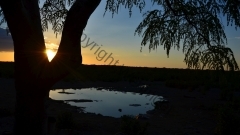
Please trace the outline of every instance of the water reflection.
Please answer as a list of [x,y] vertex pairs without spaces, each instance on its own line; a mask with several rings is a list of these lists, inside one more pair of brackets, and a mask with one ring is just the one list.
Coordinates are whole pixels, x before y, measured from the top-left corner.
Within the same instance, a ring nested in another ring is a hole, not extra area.
[[[151,110],[155,107],[151,105],[152,99],[153,96],[158,99],[154,101],[163,100],[163,96],[157,96],[146,94],[142,94],[140,95],[139,93],[127,92],[111,91],[101,88],[86,88],[82,89],[67,89],[63,90],[61,89],[51,90],[50,93],[50,98],[57,100],[68,100],[67,103],[74,106],[82,107],[86,107],[85,110],[87,112],[96,113],[96,114],[100,113],[104,116],[120,117],[123,115],[132,115],[145,114],[147,110]],[[84,100],[94,101],[92,102],[73,102],[76,101],[82,101]],[[58,93],[63,91],[66,93],[74,93],[72,94],[68,94]]]

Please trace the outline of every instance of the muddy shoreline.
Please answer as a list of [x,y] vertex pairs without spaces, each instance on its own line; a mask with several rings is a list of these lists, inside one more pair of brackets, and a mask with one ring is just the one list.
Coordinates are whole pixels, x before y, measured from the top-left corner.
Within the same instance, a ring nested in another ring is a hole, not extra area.
[[[164,85],[164,82],[118,82],[114,83],[110,82],[57,82],[51,89],[70,89],[68,88],[76,89],[92,87],[104,88],[108,88],[114,90],[125,92],[137,92],[145,94],[152,94],[162,96],[168,100],[167,106],[151,112],[151,117],[147,120],[140,120],[144,122],[146,121],[150,123],[150,127],[148,129],[148,133],[151,135],[182,135],[186,134],[197,135],[201,135],[214,134],[217,122],[216,118],[217,116],[215,107],[226,102],[221,100],[220,99],[220,90],[215,88],[216,89],[211,89],[205,93],[201,92],[201,87],[194,90],[183,89],[169,88]],[[73,112],[74,116],[79,123],[79,130],[82,134],[97,135],[112,135],[118,132],[120,125],[120,119],[117,118],[101,116],[102,115],[79,113],[76,107],[71,106],[62,102],[50,100],[49,115],[56,116],[60,111],[67,110]],[[14,79],[6,79],[0,78],[0,108],[7,108],[10,112],[14,112],[15,97],[14,84]],[[0,131],[8,130],[11,129],[13,118],[10,114],[10,116],[0,117]],[[146,85],[149,86],[145,89],[138,87],[142,85]],[[235,94],[239,96],[239,92]]]

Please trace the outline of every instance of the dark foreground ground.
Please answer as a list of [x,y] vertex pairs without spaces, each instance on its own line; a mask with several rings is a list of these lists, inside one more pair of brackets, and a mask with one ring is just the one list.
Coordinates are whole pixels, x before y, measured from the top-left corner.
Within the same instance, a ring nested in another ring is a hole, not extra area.
[[[201,87],[194,89],[179,89],[166,87],[164,82],[158,81],[139,81],[129,82],[124,81],[114,82],[94,82],[86,81],[84,82],[60,82],[53,86],[53,89],[93,87],[114,87],[114,90],[130,92],[138,92],[158,95],[166,98],[169,102],[161,105],[156,109],[149,112],[149,119],[144,120],[142,119],[137,120],[141,123],[148,122],[150,125],[147,130],[148,135],[212,135],[223,130],[224,122],[221,122],[219,108],[228,101],[222,99],[220,90],[216,88],[212,88],[206,91]],[[50,100],[48,111],[49,115],[56,117],[63,112],[70,111],[77,123],[74,128],[74,132],[83,135],[83,134],[90,135],[115,135],[120,132],[121,119],[86,113],[79,113],[77,108],[72,107],[69,105],[58,101]],[[11,131],[13,126],[14,102],[15,98],[14,83],[14,79],[6,79],[0,78],[0,135],[2,132]],[[59,130],[58,134],[63,135],[68,135],[70,130]],[[146,89],[141,89],[137,87],[146,83],[149,87]],[[233,92],[234,95],[239,97],[239,92]],[[231,128],[227,128],[228,132],[230,133]],[[240,134],[239,130],[238,132],[234,132]]]

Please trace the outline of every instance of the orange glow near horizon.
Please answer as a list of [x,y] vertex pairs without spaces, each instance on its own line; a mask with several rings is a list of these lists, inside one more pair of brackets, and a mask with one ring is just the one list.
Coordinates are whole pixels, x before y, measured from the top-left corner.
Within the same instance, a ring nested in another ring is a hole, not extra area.
[[51,50],[52,49],[47,49],[46,52],[47,55],[50,62],[52,59],[53,59],[56,54],[57,53]]
[[14,60],[14,52],[1,52],[0,50],[0,61],[9,61],[13,62]]

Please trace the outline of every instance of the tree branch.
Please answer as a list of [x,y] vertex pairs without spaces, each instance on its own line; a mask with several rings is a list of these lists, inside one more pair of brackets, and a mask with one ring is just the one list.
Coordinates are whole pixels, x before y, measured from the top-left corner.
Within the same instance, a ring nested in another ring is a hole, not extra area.
[[89,18],[99,4],[101,0],[77,0],[70,9],[67,14],[66,20],[65,21],[61,40],[58,51],[56,55],[45,70],[47,70],[42,74],[42,78],[49,78],[49,77],[55,80],[57,80],[62,77],[65,76],[71,72],[74,72],[74,69],[82,64],[81,47],[81,36]]
[[23,3],[26,11],[28,15],[31,20],[32,24],[34,27],[33,26],[34,31],[34,35],[35,34],[37,35],[34,37],[39,38],[35,40],[42,42],[38,45],[41,46],[41,50],[42,48],[44,52],[46,48],[45,47],[43,32],[42,33],[41,19],[40,14],[38,1],[40,0],[23,0]]
[[[14,56],[15,66],[21,65],[25,65],[24,69],[20,68],[15,68],[15,74],[21,75],[24,77],[28,75],[34,76],[36,78],[40,73],[42,68],[40,66],[44,63],[48,62],[47,55],[43,52],[45,51],[45,47],[44,40],[41,28],[41,23],[39,9],[38,5],[38,1],[36,0],[30,2],[30,0],[1,0],[0,3],[2,9],[14,42]],[[33,69],[31,70],[28,69]]]
[[[40,35],[39,29],[41,29],[41,23],[39,9],[37,0],[29,1],[31,0],[1,0],[0,3],[1,6],[9,28],[13,39],[15,44],[16,42],[18,45],[14,44],[15,50],[24,50],[35,51],[41,49],[45,46],[44,44],[44,40],[42,32]],[[34,42],[38,45],[33,45],[29,46],[26,42],[30,42],[34,43]]]

